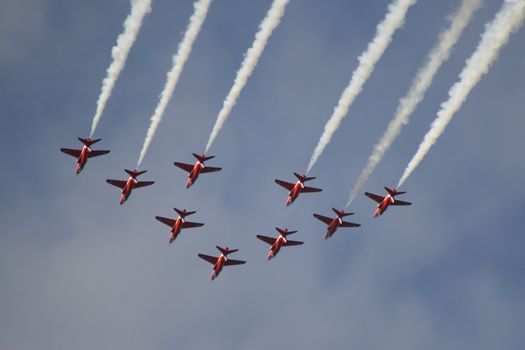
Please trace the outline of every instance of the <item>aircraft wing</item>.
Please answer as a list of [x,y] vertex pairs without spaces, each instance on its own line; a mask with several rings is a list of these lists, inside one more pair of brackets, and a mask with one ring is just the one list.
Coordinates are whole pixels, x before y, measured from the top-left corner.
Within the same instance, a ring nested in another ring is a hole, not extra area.
[[110,152],[109,150],[95,150],[88,153],[88,158],[96,157],[97,156],[104,155]]
[[304,187],[301,191],[302,193],[306,193],[321,192],[322,190],[322,189],[311,187]]
[[107,179],[106,182],[110,184],[120,188],[124,188],[126,184],[126,181],[121,180],[117,180]]
[[134,186],[134,188],[138,188],[148,186],[154,184],[154,181],[141,181],[137,182]]
[[342,221],[342,225],[341,223],[340,227],[357,227],[361,226],[360,224],[352,223],[353,222]]
[[273,245],[275,243],[276,239],[276,238],[269,237],[261,235],[257,235],[256,237],[262,241],[263,241],[269,244],[269,245]]
[[204,173],[216,172],[222,170],[222,168],[216,167],[210,167],[206,166],[199,172]]
[[174,226],[176,221],[172,219],[167,218],[159,216],[154,217],[159,221],[171,227],[173,227]]
[[186,171],[187,172],[191,172],[194,166],[190,164],[182,163],[178,162],[174,162],[174,165]]
[[399,200],[395,200],[393,204],[391,205],[405,206],[410,205],[413,203]]
[[182,228],[187,229],[185,228],[189,228],[200,227],[204,225],[203,223],[189,222],[185,222],[182,224]]
[[295,185],[295,184],[290,183],[280,180],[276,179],[275,182],[279,185],[290,191],[291,190],[292,190]]
[[224,262],[225,267],[226,266],[237,265],[245,264],[247,262],[245,261],[229,259]]
[[64,153],[72,156],[76,158],[78,158],[81,152],[81,150],[71,149],[63,148],[59,149]]
[[294,246],[301,245],[305,242],[298,241],[289,240],[288,239],[286,243],[283,243],[283,246]]
[[313,214],[314,217],[328,225],[330,225],[332,221],[332,218],[327,217],[319,214]]
[[379,203],[383,201],[384,199],[384,197],[374,194],[367,192],[365,192],[365,195],[375,201]]
[[205,260],[212,264],[216,264],[216,263],[218,260],[218,258],[203,254],[198,254],[198,255],[200,258]]

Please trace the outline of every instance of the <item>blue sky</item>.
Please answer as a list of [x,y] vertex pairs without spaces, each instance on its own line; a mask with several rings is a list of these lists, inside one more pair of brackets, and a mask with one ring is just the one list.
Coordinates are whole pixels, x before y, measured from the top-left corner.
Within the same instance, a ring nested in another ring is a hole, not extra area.
[[[95,134],[103,139],[96,148],[111,149],[110,155],[91,160],[79,176],[74,176],[74,159],[59,152],[59,148],[78,146],[77,136],[87,136],[112,47],[130,8],[127,0],[102,1],[2,0],[0,6],[0,100],[3,107],[0,149],[2,161],[0,219],[0,348],[4,349],[173,349],[344,348],[371,349],[520,349],[524,348],[525,264],[522,220],[524,188],[525,30],[517,31],[425,160],[404,186],[411,207],[389,209],[380,219],[373,219],[374,202],[360,195],[350,207],[362,228],[338,231],[329,241],[322,240],[325,228],[311,213],[329,214],[331,207],[344,207],[350,190],[415,74],[459,0],[420,1],[408,11],[405,25],[400,29],[312,173],[323,193],[301,196],[291,207],[285,208],[286,191],[274,184],[274,178],[292,181],[292,171],[303,172],[325,124],[384,13],[389,1],[292,0],[232,113],[211,151],[216,157],[209,165],[224,167],[221,173],[202,176],[192,189],[184,189],[186,176],[172,161],[192,162],[191,152],[201,152],[243,57],[271,1],[214,0],[162,123],[144,161],[144,180],[156,180],[154,186],[135,191],[123,207],[118,206],[119,190],[105,183],[105,178],[125,178],[124,168],[134,167],[174,53],[192,11],[192,1],[155,0]],[[502,2],[488,0],[465,31],[449,61],[440,70],[426,96],[363,190],[381,193],[383,185],[394,186],[417,147],[484,29]],[[216,254],[215,244],[241,249],[235,257],[248,260],[246,266],[227,268],[215,282],[209,282],[211,265],[197,258],[197,253]],[[153,219],[155,215],[174,216],[173,206],[199,211],[191,218],[207,225],[181,234],[172,245],[168,245],[169,229]],[[305,241],[302,247],[284,249],[273,261],[265,261],[268,246],[256,239],[255,234],[273,235],[275,226],[300,230],[293,239]]]

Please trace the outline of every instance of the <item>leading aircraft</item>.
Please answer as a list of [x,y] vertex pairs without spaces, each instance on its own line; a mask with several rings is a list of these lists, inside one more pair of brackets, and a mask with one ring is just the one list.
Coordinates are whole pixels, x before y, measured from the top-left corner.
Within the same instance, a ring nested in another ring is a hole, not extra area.
[[344,213],[344,210],[338,210],[332,207],[332,209],[336,215],[334,218],[327,217],[319,214],[313,214],[313,216],[328,225],[327,230],[324,237],[325,240],[329,238],[334,234],[338,227],[358,227],[362,225],[350,222],[344,221],[341,218],[355,214],[351,212]]
[[77,158],[76,167],[76,174],[78,175],[84,167],[87,162],[88,158],[96,157],[97,156],[104,155],[110,152],[109,150],[92,150],[90,146],[100,141],[102,139],[80,138],[79,136],[78,140],[84,144],[83,148],[81,150],[77,149],[73,149],[63,148],[59,149],[64,153],[70,155]]
[[138,188],[148,186],[154,184],[154,181],[139,181],[136,179],[139,175],[144,174],[147,170],[142,171],[125,169],[125,172],[130,175],[127,181],[119,180],[107,179],[106,182],[122,189],[120,200],[121,205],[127,200],[131,193],[134,188]]
[[306,182],[314,179],[317,177],[308,177],[305,175],[300,175],[294,172],[294,174],[298,180],[295,184],[276,179],[275,178],[275,182],[279,185],[290,191],[286,202],[286,206],[288,206],[294,202],[300,193],[306,193],[319,192],[323,190],[321,189],[312,187],[308,187],[304,186],[304,182]]
[[277,227],[275,229],[279,232],[279,236],[276,238],[259,235],[255,236],[259,239],[271,245],[269,252],[266,259],[270,260],[277,255],[280,250],[281,246],[294,246],[301,245],[305,242],[288,240],[286,237],[291,234],[298,232],[296,231],[289,231],[286,227],[284,230]]
[[211,159],[216,156],[209,156],[207,157],[203,154],[199,155],[193,152],[193,156],[197,159],[195,165],[177,162],[174,162],[174,165],[184,170],[189,173],[188,178],[186,184],[186,188],[188,188],[194,184],[198,178],[200,173],[204,173],[215,172],[219,171],[223,168],[205,166],[204,162]]
[[172,219],[159,216],[155,217],[157,220],[171,227],[171,234],[169,239],[169,243],[172,243],[177,237],[180,233],[182,229],[198,227],[205,225],[202,223],[191,222],[185,221],[185,217],[196,213],[196,211],[186,211],[186,209],[180,210],[176,208],[172,208],[180,215],[176,219]]
[[211,281],[218,277],[224,266],[237,265],[245,264],[246,261],[230,259],[226,257],[230,254],[238,251],[238,249],[230,249],[227,247],[223,248],[219,246],[215,246],[221,253],[219,257],[215,257],[203,254],[198,254],[199,257],[205,260],[214,265],[212,270]]
[[405,192],[400,192],[395,188],[390,190],[388,187],[384,187],[387,192],[386,197],[381,196],[367,192],[364,194],[378,203],[377,208],[374,213],[374,217],[377,217],[384,213],[390,205],[399,206],[404,206],[411,205],[412,203],[399,200],[395,200],[395,196],[407,193]]

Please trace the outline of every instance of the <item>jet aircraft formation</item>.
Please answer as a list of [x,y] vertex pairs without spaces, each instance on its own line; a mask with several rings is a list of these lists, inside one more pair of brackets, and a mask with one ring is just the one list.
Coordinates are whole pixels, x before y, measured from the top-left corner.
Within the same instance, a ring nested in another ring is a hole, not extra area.
[[[186,217],[194,214],[197,212],[184,209],[172,208],[179,216],[175,218],[156,216],[156,220],[170,227],[169,244],[173,243],[184,229],[202,227],[204,223],[186,221]],[[186,183],[186,190],[195,184],[200,174],[222,171],[222,168],[204,165],[206,161],[216,157],[193,153],[196,160],[195,164],[175,162],[174,165],[189,173]],[[127,180],[121,180],[107,179],[106,182],[121,189],[120,206],[128,199],[134,189],[153,185],[155,181],[140,181],[136,179],[148,170],[135,170],[124,169],[129,176]],[[305,242],[289,240],[288,236],[298,232],[276,227],[278,237],[272,237],[256,234],[256,238],[270,245],[267,255],[268,261],[276,257],[282,247],[297,246],[301,245]],[[305,182],[316,179],[316,177],[310,177],[305,174],[301,175],[294,172],[297,182],[293,183],[275,179],[275,183],[289,191],[285,204],[290,207],[301,193],[312,193],[321,192],[323,189],[305,186]],[[224,266],[239,265],[245,264],[247,261],[231,259],[227,256],[239,250],[216,245],[221,254],[217,257],[199,253],[197,256],[213,265],[211,279],[212,281],[218,277]],[[76,167],[76,174],[79,174],[86,164],[89,158],[109,153],[109,150],[92,150],[91,146],[101,139],[78,138],[85,146],[80,150],[61,148],[62,152],[77,158]],[[362,225],[342,220],[348,216],[355,214],[332,208],[336,216],[328,217],[314,212],[313,216],[328,226],[324,235],[325,240],[333,236],[338,228],[355,228]],[[373,216],[377,217],[383,214],[389,206],[406,206],[412,203],[395,199],[396,196],[407,193],[385,187],[387,193],[385,197],[367,192],[364,194],[378,203]]]

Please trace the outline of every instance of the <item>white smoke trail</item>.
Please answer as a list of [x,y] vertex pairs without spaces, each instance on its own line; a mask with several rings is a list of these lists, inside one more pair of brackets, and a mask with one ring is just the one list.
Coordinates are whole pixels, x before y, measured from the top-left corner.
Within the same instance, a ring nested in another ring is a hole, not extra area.
[[112,56],[113,60],[108,68],[106,72],[106,76],[103,81],[101,92],[98,98],[96,112],[92,122],[90,137],[92,137],[101,118],[102,114],[116,82],[125,65],[129,52],[136,39],[138,33],[141,27],[144,16],[151,11],[151,0],[132,0],[131,3],[132,8],[130,13],[123,24],[124,30],[118,37],[116,45],[112,49]]
[[207,153],[227,119],[249,77],[252,73],[257,64],[260,57],[263,52],[269,38],[273,31],[279,24],[284,13],[287,4],[290,0],[274,0],[266,16],[259,26],[259,30],[256,35],[251,47],[247,51],[240,68],[237,73],[232,87],[225,99],[209,138],[206,148],[205,153]]
[[459,76],[459,81],[454,84],[449,91],[449,99],[442,104],[436,118],[432,124],[430,129],[425,136],[416,153],[410,161],[398,183],[398,187],[402,186],[406,180],[419,164],[444,131],[447,125],[452,119],[454,115],[461,107],[472,89],[489,70],[493,62],[497,59],[499,51],[508,41],[511,33],[519,28],[523,22],[525,15],[525,0],[506,0],[503,6],[492,21],[488,23],[475,51],[467,60],[465,66]]
[[349,196],[348,207],[355,198],[385,154],[399,134],[403,126],[408,124],[411,115],[417,106],[421,101],[432,82],[435,75],[441,66],[449,57],[453,47],[457,42],[463,31],[471,19],[474,12],[479,9],[484,0],[462,0],[461,6],[457,10],[450,18],[450,25],[447,30],[441,33],[438,41],[431,50],[424,65],[419,69],[415,77],[407,94],[400,100],[395,113],[380,141],[375,145],[374,149]]
[[377,25],[375,38],[369,43],[365,52],[363,52],[359,58],[359,64],[352,74],[352,77],[348,85],[343,92],[330,118],[326,124],[322,135],[313,153],[308,166],[307,174],[315,164],[344,118],[347,114],[350,106],[361,91],[363,86],[373,71],[376,64],[392,40],[393,33],[404,23],[406,13],[409,7],[415,4],[418,0],[394,0],[388,7],[388,11],[384,19]]
[[163,117],[165,111],[174,91],[185,64],[191,52],[193,44],[207,15],[211,0],[199,0],[194,3],[194,12],[191,17],[190,21],[182,40],[179,44],[177,52],[173,57],[172,69],[167,73],[167,77],[165,85],[160,97],[159,102],[155,109],[154,113],[150,119],[150,126],[147,131],[146,137],[138,161],[137,167],[139,167],[152,141],[156,131]]

